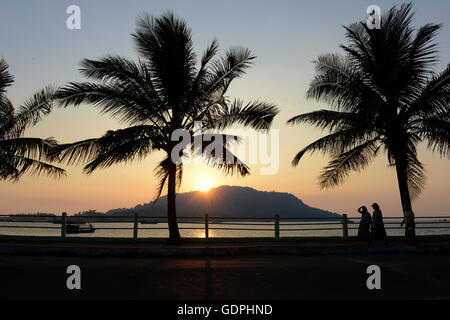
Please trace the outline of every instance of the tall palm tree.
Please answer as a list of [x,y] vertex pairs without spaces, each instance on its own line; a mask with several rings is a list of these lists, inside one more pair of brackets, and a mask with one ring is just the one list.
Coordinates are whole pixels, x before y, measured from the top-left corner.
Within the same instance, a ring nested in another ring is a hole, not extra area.
[[62,169],[51,165],[48,161],[55,160],[54,153],[55,155],[57,145],[56,141],[50,138],[46,139],[23,137],[26,128],[35,125],[42,117],[50,112],[52,97],[56,90],[51,87],[47,87],[36,93],[21,106],[20,106],[16,112],[11,102],[6,96],[6,88],[14,82],[14,78],[8,71],[8,66],[4,59],[0,59],[0,180],[8,180],[17,181],[25,174],[35,174],[33,175],[46,174],[55,178],[63,176],[66,172]]
[[[259,101],[251,102],[244,105],[241,100],[231,100],[225,95],[233,79],[242,76],[255,58],[248,49],[233,48],[225,52],[225,56],[217,58],[218,44],[215,40],[208,46],[198,65],[191,38],[191,31],[183,20],[168,12],[157,18],[146,15],[138,18],[136,31],[132,36],[140,56],[139,60],[135,61],[117,56],[108,56],[99,60],[84,59],[81,63],[81,74],[97,82],[71,83],[57,93],[57,100],[64,106],[89,103],[129,126],[124,129],[107,132],[104,136],[62,146],[61,158],[71,164],[83,163],[85,173],[89,174],[98,168],[106,168],[118,163],[140,159],[155,151],[161,151],[166,155],[155,170],[159,183],[155,201],[159,196],[167,182],[168,190],[168,216],[170,243],[178,243],[180,239],[176,217],[176,191],[180,184],[183,171],[183,163],[170,156],[179,141],[172,141],[172,133],[177,129],[186,129],[192,136],[208,138],[208,130],[221,130],[233,124],[239,124],[261,130],[267,130],[278,111],[274,105]],[[243,176],[249,174],[249,168],[233,155],[229,149],[230,140],[236,138],[223,135],[224,140],[223,149],[220,155],[213,152],[209,154],[204,153],[205,144],[186,148],[181,152],[183,156],[194,152],[202,154],[208,163],[221,169],[228,174],[239,174]],[[200,132],[194,124],[199,120],[203,128]]]
[[307,97],[329,104],[335,110],[321,110],[299,115],[289,120],[290,124],[307,123],[329,131],[329,134],[308,145],[297,153],[292,162],[295,167],[306,153],[321,152],[331,156],[331,160],[320,175],[320,184],[322,188],[334,187],[344,182],[350,172],[363,170],[381,152],[387,154],[389,164],[396,169],[403,211],[412,210],[411,199],[418,195],[424,186],[425,178],[424,168],[417,155],[417,146],[419,142],[427,142],[429,149],[445,157],[450,157],[450,66],[440,73],[433,72],[433,66],[437,61],[436,45],[433,41],[441,25],[427,24],[415,31],[411,25],[413,14],[411,4],[404,4],[399,8],[393,8],[383,15],[381,29],[370,30],[364,23],[355,24],[345,27],[348,44],[340,46],[347,55],[330,54],[322,55],[315,61],[316,73],[307,92]]

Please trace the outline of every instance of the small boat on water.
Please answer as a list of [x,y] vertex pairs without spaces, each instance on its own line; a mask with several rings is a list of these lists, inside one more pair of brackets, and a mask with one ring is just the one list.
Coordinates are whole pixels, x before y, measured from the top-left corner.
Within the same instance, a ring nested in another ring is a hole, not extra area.
[[96,230],[95,229],[92,224],[87,225],[87,226],[80,224],[67,224],[66,228],[66,232],[69,234],[80,233],[92,233]]

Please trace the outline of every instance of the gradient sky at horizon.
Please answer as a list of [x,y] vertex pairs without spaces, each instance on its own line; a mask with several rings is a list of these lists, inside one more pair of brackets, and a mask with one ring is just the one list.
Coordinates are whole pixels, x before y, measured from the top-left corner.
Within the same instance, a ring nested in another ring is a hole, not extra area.
[[[401,206],[394,169],[388,167],[386,156],[381,156],[365,172],[353,173],[345,184],[332,190],[320,190],[316,179],[328,159],[320,155],[306,156],[298,168],[292,168],[290,163],[297,150],[321,136],[320,130],[305,126],[290,127],[285,124],[287,120],[296,114],[329,107],[304,98],[307,87],[314,74],[313,60],[320,54],[340,51],[339,44],[345,43],[343,25],[367,19],[366,8],[373,3],[385,10],[402,3],[395,1],[311,1],[285,0],[279,1],[243,0],[213,1],[201,0],[177,1],[141,0],[119,1],[3,0],[0,9],[0,55],[5,58],[16,81],[8,90],[8,97],[18,106],[36,90],[48,84],[62,85],[68,81],[79,81],[78,64],[82,58],[97,58],[110,54],[117,54],[132,58],[137,58],[130,35],[134,30],[137,15],[144,13],[158,15],[168,9],[186,20],[192,29],[194,45],[198,54],[202,53],[212,39],[218,38],[222,50],[238,45],[250,48],[258,57],[246,76],[235,81],[229,91],[230,97],[239,97],[245,101],[260,99],[276,103],[282,109],[272,128],[280,130],[280,169],[277,175],[261,176],[257,166],[252,166],[252,175],[245,178],[225,177],[218,171],[200,166],[189,166],[185,172],[181,192],[198,189],[202,180],[209,180],[212,186],[226,185],[246,185],[260,190],[290,192],[312,206],[355,216],[359,205],[379,202],[385,215],[399,215]],[[18,183],[0,182],[0,213],[39,212],[77,212],[90,209],[101,211],[149,202],[153,197],[157,183],[152,171],[161,155],[155,154],[143,161],[130,165],[101,170],[89,176],[82,175],[81,168],[68,168],[68,178],[56,181],[46,177],[25,177]],[[116,121],[98,113],[92,106],[84,105],[78,108],[58,109],[35,127],[27,131],[27,136],[55,137],[60,143],[99,136],[107,130],[122,127]],[[450,215],[450,178],[449,161],[427,151],[425,145],[419,145],[420,159],[426,166],[428,178],[425,191],[414,204],[416,215]],[[450,1],[436,1],[414,1],[415,27],[430,23],[443,23],[438,39],[441,59],[435,70],[442,70],[450,59]],[[66,26],[66,8],[72,4],[80,5],[82,14],[82,30],[68,30]]]

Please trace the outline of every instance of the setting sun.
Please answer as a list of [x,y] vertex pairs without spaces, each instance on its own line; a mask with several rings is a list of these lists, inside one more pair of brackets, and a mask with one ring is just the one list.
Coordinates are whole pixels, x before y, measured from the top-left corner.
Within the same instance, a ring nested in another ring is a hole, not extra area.
[[206,192],[210,190],[211,188],[211,183],[208,181],[204,180],[199,183],[199,185],[198,190],[204,192]]

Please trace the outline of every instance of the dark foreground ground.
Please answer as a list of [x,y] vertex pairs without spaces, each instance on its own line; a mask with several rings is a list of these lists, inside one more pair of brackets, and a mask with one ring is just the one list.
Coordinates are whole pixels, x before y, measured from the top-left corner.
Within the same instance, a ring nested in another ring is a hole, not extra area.
[[[450,299],[450,253],[414,253],[388,254],[316,255],[270,255],[258,254],[223,256],[197,257],[101,257],[0,255],[0,299],[37,299],[60,298],[121,299],[315,299],[364,299],[368,298],[393,299]],[[69,291],[66,286],[66,267],[75,264],[81,268],[82,290]],[[381,268],[381,290],[368,290],[366,286],[367,277],[366,268],[374,264]]]

